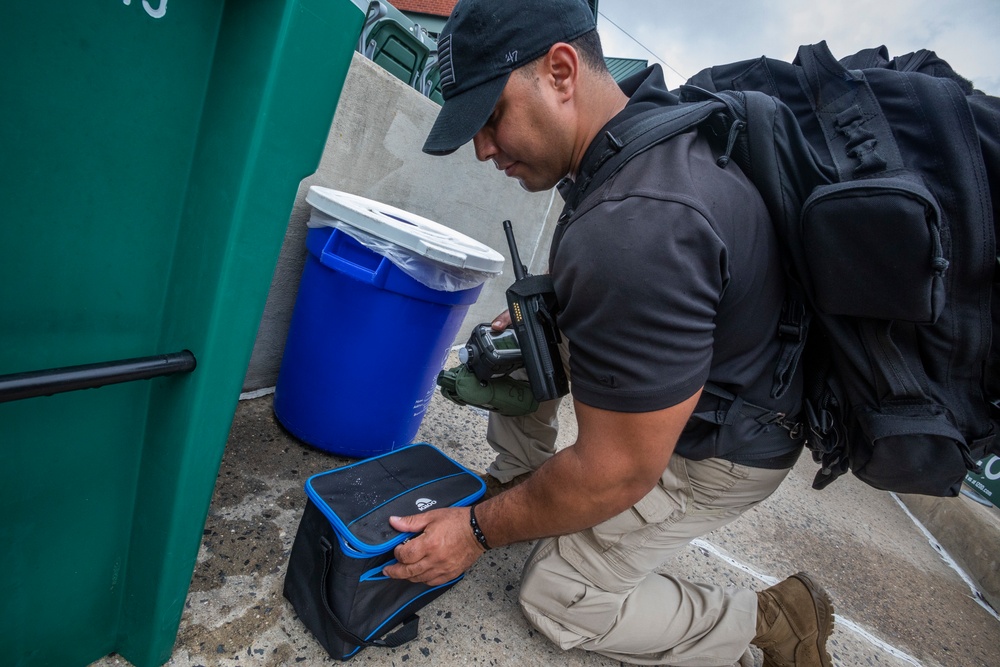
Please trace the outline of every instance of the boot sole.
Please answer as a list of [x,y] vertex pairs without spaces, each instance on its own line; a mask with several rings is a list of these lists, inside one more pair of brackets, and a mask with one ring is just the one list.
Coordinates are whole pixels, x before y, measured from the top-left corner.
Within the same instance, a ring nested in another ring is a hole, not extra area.
[[828,593],[820,586],[806,573],[801,572],[792,576],[801,581],[809,591],[816,608],[818,633],[817,642],[817,648],[819,652],[822,667],[832,667],[832,658],[825,647],[834,627],[834,606]]

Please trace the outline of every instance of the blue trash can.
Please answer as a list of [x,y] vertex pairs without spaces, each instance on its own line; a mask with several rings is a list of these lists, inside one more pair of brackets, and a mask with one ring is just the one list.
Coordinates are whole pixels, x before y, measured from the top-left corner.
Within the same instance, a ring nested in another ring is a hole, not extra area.
[[356,459],[385,453],[411,444],[435,389],[436,380],[470,305],[476,301],[486,279],[500,272],[504,257],[486,246],[424,218],[376,202],[313,185],[306,199],[314,208],[306,243],[308,251],[272,403],[278,421],[295,436],[314,447]]

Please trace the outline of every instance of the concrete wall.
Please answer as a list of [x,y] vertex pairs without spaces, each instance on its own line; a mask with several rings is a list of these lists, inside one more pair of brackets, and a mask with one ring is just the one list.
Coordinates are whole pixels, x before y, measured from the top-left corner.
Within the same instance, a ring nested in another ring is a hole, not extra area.
[[521,256],[532,272],[545,272],[550,232],[563,202],[554,191],[534,194],[523,191],[518,184],[497,171],[492,163],[478,163],[470,144],[448,157],[429,157],[420,150],[440,107],[358,54],[354,56],[318,172],[301,182],[244,383],[244,392],[275,385],[305,256],[304,240],[310,207],[303,201],[310,185],[320,185],[363,196],[427,217],[485,243],[507,257],[503,275],[487,283],[477,303],[472,306],[457,339],[464,342],[474,324],[488,320],[506,308],[504,291],[513,279],[508,250],[501,226],[502,219],[512,220]]

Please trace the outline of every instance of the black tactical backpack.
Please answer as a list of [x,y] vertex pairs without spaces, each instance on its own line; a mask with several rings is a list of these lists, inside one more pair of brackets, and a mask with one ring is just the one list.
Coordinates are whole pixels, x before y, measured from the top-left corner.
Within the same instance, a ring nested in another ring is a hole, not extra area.
[[820,467],[813,486],[821,489],[849,469],[868,484],[884,490],[942,496],[957,496],[967,470],[977,469],[980,458],[998,451],[996,433],[1000,388],[998,343],[991,336],[999,310],[995,280],[998,213],[991,202],[1000,200],[1000,99],[982,94],[930,50],[890,59],[884,47],[866,50],[838,61],[824,43],[801,47],[792,64],[767,58],[712,67],[696,75],[681,89],[678,103],[635,116],[617,136],[604,135],[583,166],[567,201],[567,211],[635,155],[696,125],[718,147],[720,169],[735,161],[761,193],[776,226],[790,284],[778,335],[784,350],[775,372],[772,397],[782,396],[802,363],[806,382],[803,410],[794,420],[709,385],[704,391],[728,408],[695,414],[724,425],[739,417],[781,424],[806,441]]

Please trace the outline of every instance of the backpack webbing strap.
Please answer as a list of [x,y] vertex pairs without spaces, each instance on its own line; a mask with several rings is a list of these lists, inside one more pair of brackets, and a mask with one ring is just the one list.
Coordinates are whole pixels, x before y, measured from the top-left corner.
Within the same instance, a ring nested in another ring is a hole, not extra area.
[[784,413],[755,405],[711,382],[707,382],[704,386],[702,395],[691,417],[717,425],[732,425],[739,418],[747,418],[763,425],[776,425],[789,431],[789,438],[798,439],[804,435],[804,425],[800,422],[790,418]]
[[805,140],[798,131],[791,110],[771,95],[755,91],[736,91],[724,90],[713,93],[694,86],[685,86],[683,90],[687,97],[710,95],[725,101],[730,128],[713,126],[716,135],[726,134],[730,136],[726,150],[759,192],[766,205],[776,229],[778,241],[782,246],[781,259],[786,278],[786,296],[782,306],[776,334],[780,347],[773,375],[771,398],[780,398],[792,387],[806,343],[811,317],[805,291],[796,277],[798,273],[789,258],[804,255],[802,249],[791,242],[790,235],[784,232],[783,220],[797,219],[802,202],[792,192],[810,188],[812,183],[801,182],[813,169],[801,169],[798,161],[790,162],[787,156],[794,153],[799,161],[801,150],[792,150],[805,145]]
[[904,165],[899,149],[887,120],[864,74],[859,71],[846,69],[831,53],[825,42],[814,45],[800,47],[796,60],[801,66],[800,74],[803,89],[810,93],[809,98],[824,134],[828,147],[841,181],[850,181],[881,172],[901,169]]
[[781,398],[792,385],[804,348],[811,318],[810,314],[801,300],[787,295],[783,303],[778,325],[778,338],[780,345],[772,383],[771,398]]

